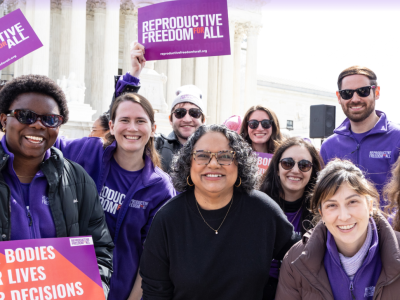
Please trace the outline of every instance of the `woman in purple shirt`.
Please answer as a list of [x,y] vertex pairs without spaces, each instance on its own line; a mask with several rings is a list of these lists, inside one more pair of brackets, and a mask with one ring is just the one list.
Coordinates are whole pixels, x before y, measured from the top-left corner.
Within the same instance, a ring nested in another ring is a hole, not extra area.
[[[317,174],[321,169],[322,161],[316,148],[310,143],[298,137],[293,137],[286,140],[277,148],[268,168],[262,179],[260,189],[277,202],[284,212],[294,227],[294,231],[302,236],[308,227],[306,220],[311,220],[312,216],[308,209],[309,203],[307,197],[316,181]],[[280,261],[273,260],[271,265],[269,282],[267,287],[268,299],[274,299],[279,276]]]
[[141,299],[141,283],[138,271],[139,261],[143,251],[143,244],[154,216],[159,209],[165,202],[174,197],[176,193],[169,176],[160,169],[160,159],[154,147],[154,135],[156,128],[154,117],[154,111],[149,101],[139,94],[128,93],[117,98],[113,104],[110,115],[110,132],[107,136],[107,142],[103,145],[102,139],[93,137],[71,140],[58,139],[56,145],[63,153],[65,157],[80,164],[95,181],[105,215],[107,224],[115,245],[113,261],[114,272],[111,278],[109,300]]

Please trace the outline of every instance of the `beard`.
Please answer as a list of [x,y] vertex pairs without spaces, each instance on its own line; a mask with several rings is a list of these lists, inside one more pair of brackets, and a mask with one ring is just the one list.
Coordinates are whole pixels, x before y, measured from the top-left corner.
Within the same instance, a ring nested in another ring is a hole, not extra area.
[[353,122],[361,122],[367,119],[375,110],[375,102],[373,102],[369,105],[370,104],[366,103],[366,110],[362,113],[351,113],[349,107],[347,106],[342,107],[344,113],[349,120]]

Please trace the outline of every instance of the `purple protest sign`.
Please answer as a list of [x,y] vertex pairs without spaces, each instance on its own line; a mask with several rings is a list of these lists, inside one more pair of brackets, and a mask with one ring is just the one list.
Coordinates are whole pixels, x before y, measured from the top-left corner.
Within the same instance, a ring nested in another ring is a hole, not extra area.
[[0,300],[7,299],[17,300],[26,299],[57,299],[61,298],[76,299],[105,299],[98,268],[97,261],[91,236],[81,236],[83,237],[22,240],[0,242]]
[[227,0],[180,0],[160,3],[140,8],[138,11],[138,33],[139,43],[143,44],[146,50],[145,55],[146,60],[158,60],[182,58],[201,57],[227,55],[231,53],[230,47],[229,26]]
[[43,45],[19,8],[18,9],[10,13],[0,19],[0,70],[20,59],[24,56],[43,46]]

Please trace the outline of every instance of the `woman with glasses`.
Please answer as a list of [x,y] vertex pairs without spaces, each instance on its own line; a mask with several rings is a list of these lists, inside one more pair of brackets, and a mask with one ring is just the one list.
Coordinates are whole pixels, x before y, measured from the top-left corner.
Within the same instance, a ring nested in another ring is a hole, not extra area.
[[[312,216],[309,210],[309,205],[308,196],[316,182],[317,174],[321,169],[322,161],[318,152],[312,144],[298,137],[293,137],[286,140],[277,148],[268,168],[261,181],[260,191],[265,193],[269,196],[278,204],[294,227],[295,232],[301,236],[308,230]],[[271,265],[270,276],[267,289],[270,299],[274,299],[275,292],[278,284],[280,261],[274,260]],[[308,225],[305,221],[309,220]]]
[[154,219],[146,240],[140,266],[144,299],[148,300],[163,299],[184,300],[223,299],[236,300],[247,299],[258,300],[265,299],[264,292],[272,258],[281,259],[288,249],[296,240],[293,228],[277,204],[265,194],[254,190],[257,179],[257,160],[247,143],[235,132],[222,125],[203,125],[197,129],[173,160],[171,176],[175,187],[181,193],[161,208]]
[[59,140],[57,145],[62,151],[64,156],[80,164],[95,181],[108,226],[115,245],[113,264],[114,272],[111,281],[109,300],[134,299],[141,299],[141,283],[140,276],[137,277],[139,262],[143,249],[143,244],[154,216],[162,205],[176,194],[168,175],[160,169],[160,159],[154,147],[154,135],[156,128],[154,117],[154,111],[149,100],[138,94],[128,93],[117,98],[112,105],[110,117],[110,132],[107,136],[107,141],[104,145],[101,139],[87,137],[75,140]]
[[246,113],[243,120],[240,131],[240,135],[249,143],[254,151],[262,153],[269,153],[273,154],[277,146],[283,138],[281,133],[278,119],[273,111],[266,107],[259,105],[255,106],[252,106]]
[[292,247],[284,258],[280,272],[279,283],[276,296],[276,300],[352,300],[356,299],[377,300],[392,300],[399,299],[400,291],[400,233],[393,230],[384,216],[380,213],[379,204],[379,195],[373,184],[367,180],[361,170],[349,161],[334,159],[319,173],[310,203],[310,207],[315,216],[316,227],[304,235],[301,241]]
[[52,146],[57,138],[60,126],[68,121],[68,108],[64,93],[58,85],[46,76],[36,75],[19,76],[7,83],[0,92],[0,114],[1,128],[5,135],[1,141],[0,148],[0,241],[78,236],[92,235],[105,296],[107,296],[112,272],[112,252],[114,247],[99,200],[95,184],[88,174],[77,164],[65,159],[60,151]]
[[105,113],[104,113],[94,122],[91,128],[91,133],[90,131],[89,137],[97,137],[102,138],[105,143],[106,141],[106,136],[109,132],[110,131],[109,124],[109,116]]

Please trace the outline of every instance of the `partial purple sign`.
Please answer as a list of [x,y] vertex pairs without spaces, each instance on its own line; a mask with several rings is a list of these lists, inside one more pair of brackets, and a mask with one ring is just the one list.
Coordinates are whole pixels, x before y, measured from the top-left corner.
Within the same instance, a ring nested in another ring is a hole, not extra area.
[[0,70],[20,59],[24,56],[43,46],[43,45],[23,14],[20,9],[18,9],[10,13],[0,19]]
[[138,9],[138,38],[140,43],[144,45],[146,50],[145,57],[147,61],[170,59],[213,56],[230,55],[231,51],[230,47],[229,26],[227,0],[181,0],[159,3],[140,8]]

